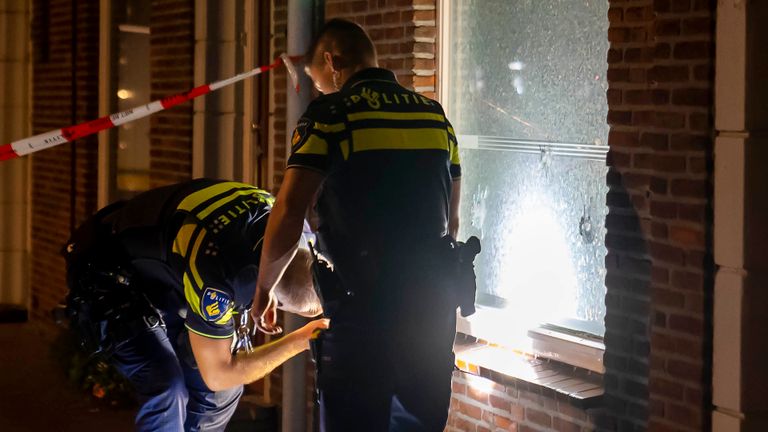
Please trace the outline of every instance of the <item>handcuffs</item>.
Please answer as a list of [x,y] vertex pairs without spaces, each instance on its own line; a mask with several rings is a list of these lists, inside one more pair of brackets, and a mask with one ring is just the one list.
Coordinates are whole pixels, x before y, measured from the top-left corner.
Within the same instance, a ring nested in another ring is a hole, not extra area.
[[242,350],[246,353],[251,353],[253,350],[253,346],[251,338],[251,331],[248,326],[250,313],[250,309],[246,309],[240,312],[240,322],[236,329],[232,349],[232,354],[235,355]]

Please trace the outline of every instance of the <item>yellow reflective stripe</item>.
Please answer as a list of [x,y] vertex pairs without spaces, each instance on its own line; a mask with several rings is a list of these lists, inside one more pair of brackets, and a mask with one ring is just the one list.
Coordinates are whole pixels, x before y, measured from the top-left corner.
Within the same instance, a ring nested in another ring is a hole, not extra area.
[[345,123],[327,124],[323,123],[315,122],[313,126],[314,129],[319,131],[328,133],[344,131],[345,127]]
[[236,191],[229,195],[216,201],[205,209],[197,214],[197,216],[200,220],[204,219],[213,212],[228,203],[236,199],[237,197],[245,195],[259,195],[259,199],[262,199],[255,188],[252,188],[248,190],[244,190]]
[[222,325],[227,324],[231,318],[232,320],[233,310],[230,306],[230,309],[224,313],[224,315],[219,320],[215,321],[215,324]]
[[445,118],[442,114],[419,112],[410,113],[408,112],[397,112],[375,111],[367,111],[365,112],[353,113],[348,115],[348,120],[351,121],[375,119],[396,120],[432,120],[441,122],[445,122]]
[[196,224],[189,223],[183,225],[179,230],[174,240],[173,245],[172,251],[184,257],[186,257],[188,251],[189,243],[194,232],[197,227]]
[[201,290],[204,288],[202,279],[199,274],[197,268],[196,264],[196,260],[200,246],[203,240],[206,235],[206,231],[203,227],[198,235],[196,239],[191,253],[189,257],[189,265],[194,281],[199,289]]
[[192,311],[198,315],[202,316],[200,308],[200,298],[197,293],[197,291],[189,278],[188,273],[185,272],[183,276],[184,292],[188,304],[192,309]]
[[449,144],[446,130],[435,128],[396,129],[386,128],[376,128],[374,129],[360,129],[352,132],[354,147],[354,152],[377,150],[440,150],[449,151]]
[[452,143],[451,146],[451,164],[455,165],[459,165],[460,163],[460,157],[459,153],[458,146],[456,143]]
[[342,150],[343,159],[346,160],[349,158],[350,149],[350,145],[349,140],[342,140],[340,144],[341,152]]
[[320,138],[315,135],[311,135],[307,140],[300,148],[296,150],[295,154],[306,154],[323,155],[323,156],[328,154],[328,146],[326,141]]
[[218,195],[235,188],[248,187],[253,187],[246,184],[234,182],[225,182],[213,185],[193,193],[188,196],[181,202],[177,208],[180,210],[191,211],[204,202]]
[[191,328],[185,323],[185,327],[190,331],[194,333],[205,337],[217,339],[226,339],[230,338],[234,336],[234,330],[231,334],[224,336],[219,336],[209,335],[198,331]]

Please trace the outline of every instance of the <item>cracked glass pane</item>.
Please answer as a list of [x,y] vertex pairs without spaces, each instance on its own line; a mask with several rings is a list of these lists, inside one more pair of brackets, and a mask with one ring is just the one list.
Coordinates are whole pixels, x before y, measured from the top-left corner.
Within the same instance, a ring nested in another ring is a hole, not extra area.
[[605,311],[605,196],[607,192],[605,159],[608,130],[606,93],[608,4],[606,0],[452,0],[450,12],[448,90],[446,108],[459,138],[464,176],[462,180],[461,239],[477,234],[483,242],[483,252],[477,259],[478,305],[508,310],[511,325],[532,327],[544,323],[552,323],[602,336]]

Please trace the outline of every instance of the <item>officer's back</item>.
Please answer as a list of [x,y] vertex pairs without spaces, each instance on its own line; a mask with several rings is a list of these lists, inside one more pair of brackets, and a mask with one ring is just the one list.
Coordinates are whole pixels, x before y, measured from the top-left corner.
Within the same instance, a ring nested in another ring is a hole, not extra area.
[[399,85],[392,72],[379,68],[374,45],[363,29],[351,22],[335,19],[323,26],[309,52],[307,70],[317,88],[326,94],[312,103],[296,127],[285,177],[273,211],[265,237],[253,313],[267,332],[276,328],[270,293],[300,232],[304,213],[315,198],[320,248],[332,259],[340,284],[328,276],[320,291],[333,293],[333,301],[323,298],[333,324],[316,345],[321,431],[435,431],[444,429],[450,399],[456,303],[448,285],[438,280],[449,260],[441,258],[442,236],[457,229],[459,163],[455,137],[440,105]]
[[308,109],[294,136],[294,148],[288,166],[310,167],[328,173],[318,201],[319,235],[330,255],[343,267],[346,260],[356,260],[359,256],[401,253],[430,244],[446,234],[452,178],[459,175],[457,151],[452,131],[439,103],[400,86],[393,73],[384,69],[370,68],[358,72],[347,81],[339,92],[318,98]]

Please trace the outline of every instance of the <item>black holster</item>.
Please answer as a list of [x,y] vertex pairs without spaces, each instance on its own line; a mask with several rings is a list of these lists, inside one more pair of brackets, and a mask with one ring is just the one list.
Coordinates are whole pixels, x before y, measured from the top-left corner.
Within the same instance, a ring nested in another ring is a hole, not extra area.
[[455,276],[454,287],[457,298],[458,307],[460,307],[462,316],[466,317],[475,313],[476,281],[476,276],[474,270],[474,259],[481,251],[480,241],[477,237],[472,236],[465,242],[455,242],[455,248],[452,261],[455,266]]

